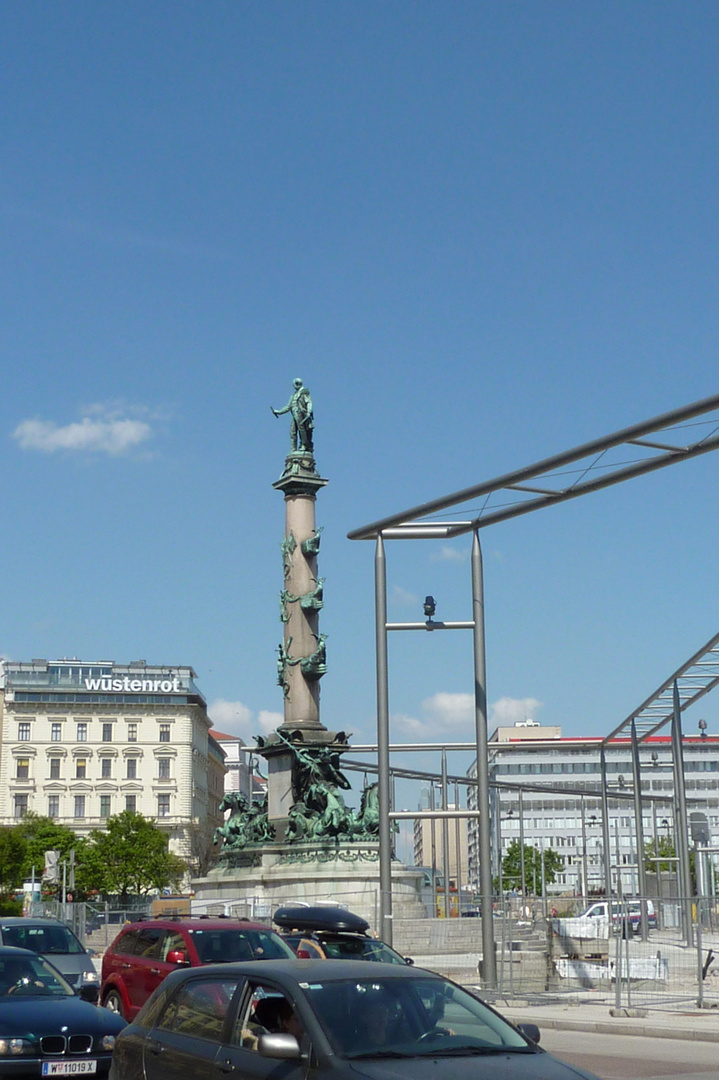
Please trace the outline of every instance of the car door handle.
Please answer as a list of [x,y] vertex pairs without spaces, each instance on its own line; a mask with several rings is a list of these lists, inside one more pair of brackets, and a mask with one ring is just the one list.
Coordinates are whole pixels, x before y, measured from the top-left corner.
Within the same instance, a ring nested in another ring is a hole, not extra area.
[[217,1068],[223,1073],[229,1073],[235,1070],[236,1066],[234,1064],[231,1060],[227,1058],[217,1063]]
[[159,1042],[153,1039],[147,1039],[147,1047],[149,1051],[155,1055],[158,1055],[164,1051],[164,1046]]
[[150,969],[150,973],[154,975],[160,975],[161,973],[160,969],[155,968],[151,968],[153,969]]
[[123,963],[119,966],[123,969],[129,969],[131,968],[131,964],[127,963]]

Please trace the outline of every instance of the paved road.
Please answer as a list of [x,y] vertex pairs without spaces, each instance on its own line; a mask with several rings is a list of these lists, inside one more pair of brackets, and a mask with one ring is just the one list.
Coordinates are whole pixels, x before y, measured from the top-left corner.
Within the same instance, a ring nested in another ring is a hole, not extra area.
[[719,1080],[719,1047],[717,1043],[667,1039],[656,1039],[617,1035],[542,1029],[541,1046],[568,1063],[580,1066],[594,1073],[603,1080]]

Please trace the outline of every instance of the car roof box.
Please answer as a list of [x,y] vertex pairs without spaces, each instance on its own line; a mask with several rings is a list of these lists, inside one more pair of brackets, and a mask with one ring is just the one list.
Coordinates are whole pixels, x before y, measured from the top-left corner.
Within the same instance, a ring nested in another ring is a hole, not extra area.
[[301,930],[305,931],[316,930],[366,932],[369,928],[368,922],[359,916],[339,907],[321,906],[308,907],[292,906],[286,906],[277,909],[272,919],[277,925],[286,930]]

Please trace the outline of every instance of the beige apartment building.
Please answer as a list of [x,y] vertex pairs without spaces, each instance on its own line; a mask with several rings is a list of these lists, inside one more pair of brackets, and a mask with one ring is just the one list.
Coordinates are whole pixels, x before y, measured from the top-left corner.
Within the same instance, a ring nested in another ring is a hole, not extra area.
[[190,859],[199,834],[210,836],[225,817],[218,810],[224,792],[225,754],[211,736],[205,699],[195,683],[196,674],[190,666],[152,666],[141,660],[123,666],[110,661],[59,660],[5,663],[0,736],[0,823],[9,826],[29,812],[48,816],[84,835],[102,826],[108,817],[129,809],[154,819],[168,835],[171,850]]

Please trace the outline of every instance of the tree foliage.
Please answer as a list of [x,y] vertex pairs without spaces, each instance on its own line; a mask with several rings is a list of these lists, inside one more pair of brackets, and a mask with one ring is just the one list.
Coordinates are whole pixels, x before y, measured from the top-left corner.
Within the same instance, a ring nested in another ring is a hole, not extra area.
[[18,826],[0,827],[0,895],[6,895],[16,890],[22,883],[26,849],[26,844],[17,827]]
[[86,865],[86,882],[93,882],[92,888],[103,893],[120,895],[124,900],[129,894],[139,895],[170,886],[178,887],[187,870],[184,861],[169,851],[166,836],[152,821],[135,812],[127,811],[108,819],[105,830],[92,830],[83,860]]
[[[520,892],[522,887],[521,856],[521,847],[519,841],[512,841],[502,861],[502,882],[504,890],[515,889]],[[528,893],[534,893],[536,884],[536,895],[542,895],[542,852],[539,848],[525,844],[524,849],[525,875],[525,885]],[[564,857],[551,848],[545,848],[543,856],[545,885],[555,882],[557,873],[564,869]]]
[[87,844],[86,840],[78,835],[71,829],[57,823],[51,818],[33,814],[29,814],[16,825],[11,827],[25,847],[25,854],[22,866],[21,876],[29,880],[34,866],[36,880],[41,878],[45,864],[45,851],[56,850],[60,852],[60,861],[69,859],[71,851],[75,851],[76,865],[82,864],[83,858],[83,851]]

